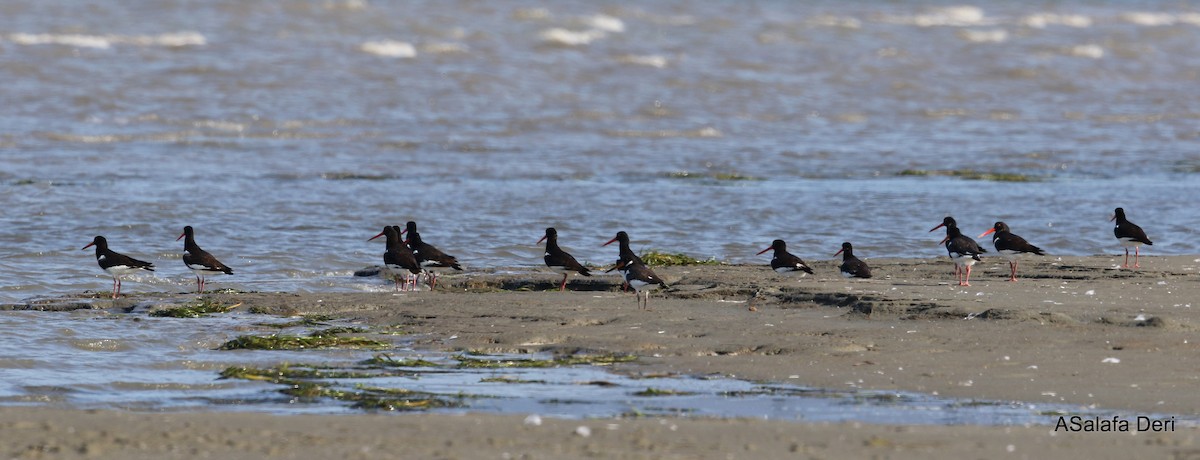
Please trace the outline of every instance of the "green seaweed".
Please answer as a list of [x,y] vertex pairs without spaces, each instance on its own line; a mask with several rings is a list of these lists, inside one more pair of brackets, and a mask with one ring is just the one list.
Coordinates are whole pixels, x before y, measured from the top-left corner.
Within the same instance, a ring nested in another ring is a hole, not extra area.
[[640,256],[644,263],[653,266],[675,266],[698,265],[718,265],[721,263],[713,258],[705,260],[700,260],[682,253],[666,253],[652,250],[645,253]]
[[241,303],[230,305],[224,305],[218,302],[208,298],[203,298],[198,303],[156,310],[150,312],[150,316],[157,317],[188,318],[195,318],[204,317],[216,313],[225,313],[241,305]]
[[895,174],[898,176],[917,176],[921,177],[930,176],[952,177],[970,180],[976,180],[1000,182],[1034,182],[1044,180],[1040,177],[1015,173],[1006,173],[982,172],[969,169],[957,170],[931,170],[905,169]]
[[351,408],[370,410],[411,411],[437,408],[460,407],[464,404],[462,400],[471,396],[462,394],[447,396],[404,389],[371,387],[359,385],[355,387],[355,391],[340,390],[308,379],[358,378],[368,378],[382,376],[375,373],[360,373],[344,371],[332,371],[310,368],[294,368],[286,365],[276,368],[261,369],[240,367],[230,367],[221,372],[220,378],[262,381],[284,385],[278,392],[286,395],[306,400],[315,400],[325,398],[352,403]]
[[289,380],[302,379],[361,379],[381,377],[387,375],[370,372],[359,372],[337,369],[326,369],[310,366],[285,366],[273,368],[228,367],[218,375],[223,379],[236,379],[266,381],[274,383],[281,383]]
[[693,392],[682,391],[663,389],[651,388],[647,388],[644,390],[633,393],[633,396],[646,397],[671,396],[683,396],[696,394]]
[[415,367],[441,367],[439,364],[429,361],[421,359],[394,359],[390,354],[377,354],[371,358],[359,362],[359,364],[372,367],[404,367],[408,368]]
[[240,336],[221,345],[218,349],[223,350],[251,349],[260,350],[294,350],[328,348],[389,348],[390,344],[375,340],[358,337],[350,337],[328,336],[306,337],[287,335],[271,335],[269,336]]
[[331,337],[339,334],[354,333],[363,333],[367,332],[367,328],[346,326],[339,326],[316,330],[309,333],[309,337],[319,338],[322,337]]
[[675,172],[666,173],[665,177],[672,179],[709,179],[719,181],[750,181],[763,180],[760,178],[733,172],[705,173],[694,173],[687,171],[679,171]]

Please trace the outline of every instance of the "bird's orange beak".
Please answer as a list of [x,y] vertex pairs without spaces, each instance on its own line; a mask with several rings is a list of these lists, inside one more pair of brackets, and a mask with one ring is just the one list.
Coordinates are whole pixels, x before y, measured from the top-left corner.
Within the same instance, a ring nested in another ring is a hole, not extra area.
[[933,232],[933,231],[943,227],[946,224],[942,223],[935,227],[930,230],[929,232]]
[[383,235],[387,232],[385,231],[374,236],[367,240],[367,241],[371,241],[381,236],[385,236]]
[[774,246],[770,247],[769,247],[757,253],[756,255],[760,255],[774,248],[772,247]]
[[842,254],[844,250],[844,247],[843,249],[839,249],[834,255],[835,256]]
[[608,241],[602,245],[602,247],[610,244],[617,241],[617,239],[615,236],[614,238]]
[[995,232],[995,228],[991,229],[978,236],[980,237],[977,238],[981,238],[987,235],[991,234]]
[[82,248],[81,249],[81,250],[85,250],[93,246],[94,246],[94,241],[93,243],[89,243],[89,244]]

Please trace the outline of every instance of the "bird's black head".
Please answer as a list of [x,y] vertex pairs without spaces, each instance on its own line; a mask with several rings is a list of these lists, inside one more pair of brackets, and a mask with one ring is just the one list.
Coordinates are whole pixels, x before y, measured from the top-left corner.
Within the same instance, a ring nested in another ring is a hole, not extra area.
[[538,243],[548,240],[552,241],[556,241],[557,235],[557,231],[552,227],[545,229],[545,234],[542,238],[538,240]]
[[1127,220],[1124,212],[1123,208],[1119,207],[1114,210],[1114,220],[1119,222]]
[[95,236],[92,242],[82,248],[83,249],[87,249],[87,248],[95,246],[98,250],[102,250],[107,248],[107,244],[106,239],[102,236]]

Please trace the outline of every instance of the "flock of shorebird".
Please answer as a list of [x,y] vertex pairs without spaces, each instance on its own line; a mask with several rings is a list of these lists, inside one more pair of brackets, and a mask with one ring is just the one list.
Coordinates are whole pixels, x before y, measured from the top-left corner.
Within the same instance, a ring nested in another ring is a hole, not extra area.
[[[386,240],[386,250],[383,255],[384,269],[393,279],[397,290],[415,290],[422,276],[427,279],[430,289],[436,288],[438,271],[463,270],[456,258],[423,241],[414,222],[408,221],[405,229],[389,225],[368,241],[384,236]],[[619,248],[618,261],[605,272],[620,271],[625,281],[625,287],[634,289],[640,309],[646,306],[651,291],[668,286],[630,247],[630,238],[626,232],[620,231],[602,247],[617,241]],[[953,217],[945,217],[942,223],[932,228],[930,232],[945,227],[946,237],[941,241],[955,265],[955,275],[960,286],[968,286],[972,267],[986,251],[973,239],[962,234]],[[104,236],[97,236],[84,249],[94,246],[98,265],[113,277],[112,297],[117,299],[121,288],[121,277],[139,270],[154,271],[154,264],[111,251]],[[206,277],[219,274],[232,274],[233,270],[196,245],[193,227],[187,225],[177,240],[184,239],[183,263],[196,275],[198,292],[204,292]],[[1007,259],[1010,265],[1010,281],[1017,281],[1016,274],[1019,256],[1023,254],[1045,255],[1044,251],[1012,232],[1004,222],[996,222],[993,228],[978,236],[982,238],[990,234],[996,251]],[[547,266],[563,273],[559,291],[565,291],[568,276],[573,273],[590,276],[590,270],[559,246],[556,228],[547,228],[538,243],[545,241],[544,261]],[[1134,248],[1135,267],[1140,267],[1138,261],[1140,245],[1153,245],[1140,227],[1127,220],[1123,208],[1116,208],[1110,221],[1115,221],[1114,235],[1125,248],[1124,267],[1128,267],[1129,247]],[[774,251],[770,267],[779,274],[804,276],[814,272],[802,259],[788,252],[785,241],[778,239],[757,254]],[[872,276],[869,266],[855,256],[851,243],[845,242],[836,254],[844,256],[839,271],[848,278],[868,278]]]

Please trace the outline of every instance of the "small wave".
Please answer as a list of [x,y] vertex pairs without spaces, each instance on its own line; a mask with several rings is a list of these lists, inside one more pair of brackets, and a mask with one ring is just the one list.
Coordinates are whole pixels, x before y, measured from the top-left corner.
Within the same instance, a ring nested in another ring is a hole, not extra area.
[[625,31],[625,24],[621,19],[611,16],[603,14],[598,14],[591,16],[582,19],[583,24],[584,24],[592,29],[612,33],[621,33]]
[[830,15],[820,15],[805,21],[810,26],[826,27],[852,29],[860,29],[862,24],[860,20],[852,17],[845,17]]
[[1052,25],[1057,25],[1080,28],[1090,27],[1092,24],[1092,19],[1086,16],[1080,15],[1045,13],[1039,13],[1026,16],[1020,19],[1019,23],[1023,26],[1037,28],[1045,28]]
[[586,45],[596,40],[606,37],[606,33],[599,30],[573,31],[561,28],[553,28],[542,31],[538,37],[544,42],[549,44],[563,46],[577,46]]
[[383,57],[402,58],[415,58],[417,53],[416,49],[412,44],[405,42],[390,40],[383,40],[381,41],[371,41],[362,44],[360,48],[363,52]]
[[60,142],[87,144],[108,144],[138,142],[178,142],[194,138],[203,134],[191,131],[182,131],[180,132],[168,132],[139,135],[114,134],[83,135],[68,133],[38,133],[39,137],[49,140]]
[[657,55],[646,55],[642,56],[636,55],[623,55],[616,58],[617,62],[625,64],[638,65],[659,68],[665,68],[668,64],[668,60],[666,57]]
[[932,9],[925,13],[912,15],[888,16],[884,18],[885,22],[919,26],[920,27],[949,26],[972,26],[985,25],[995,22],[987,19],[982,9],[974,6],[952,6]]
[[81,339],[71,341],[72,346],[79,349],[89,351],[119,351],[128,350],[130,347],[122,341],[111,339]]
[[671,130],[653,130],[649,131],[631,130],[618,130],[608,131],[606,134],[617,137],[648,138],[713,138],[722,137],[723,133],[716,129],[711,127],[706,127],[696,130],[687,131]]
[[1086,45],[1079,45],[1067,48],[1063,50],[1063,53],[1070,56],[1098,59],[1104,57],[1105,51],[1102,46],[1093,44],[1088,44]]
[[1200,13],[1183,13],[1179,14],[1152,12],[1128,12],[1120,15],[1120,19],[1130,23],[1142,26],[1166,26],[1180,24],[1200,25]]
[[550,18],[551,14],[549,10],[545,8],[521,8],[513,12],[512,17],[519,20],[542,20]]
[[958,37],[966,41],[974,43],[1002,43],[1008,40],[1008,32],[1002,29],[982,30],[971,30],[961,30],[957,32]]
[[466,53],[469,51],[466,45],[455,43],[450,43],[434,43],[426,44],[421,46],[421,51],[428,54],[461,54]]
[[145,35],[132,36],[118,35],[53,34],[36,34],[18,33],[9,35],[9,40],[19,45],[41,45],[52,44],[86,48],[106,49],[116,45],[179,47],[194,46],[202,46],[207,44],[206,38],[201,34],[194,32],[178,32],[151,36]]
[[361,11],[365,10],[370,6],[366,0],[342,0],[340,1],[326,1],[323,6],[326,10],[337,11]]
[[29,34],[19,33],[9,35],[9,40],[16,44],[25,45],[32,45],[55,44],[77,47],[105,49],[111,47],[111,41],[104,37],[98,36],[70,34],[64,35],[42,34]]

